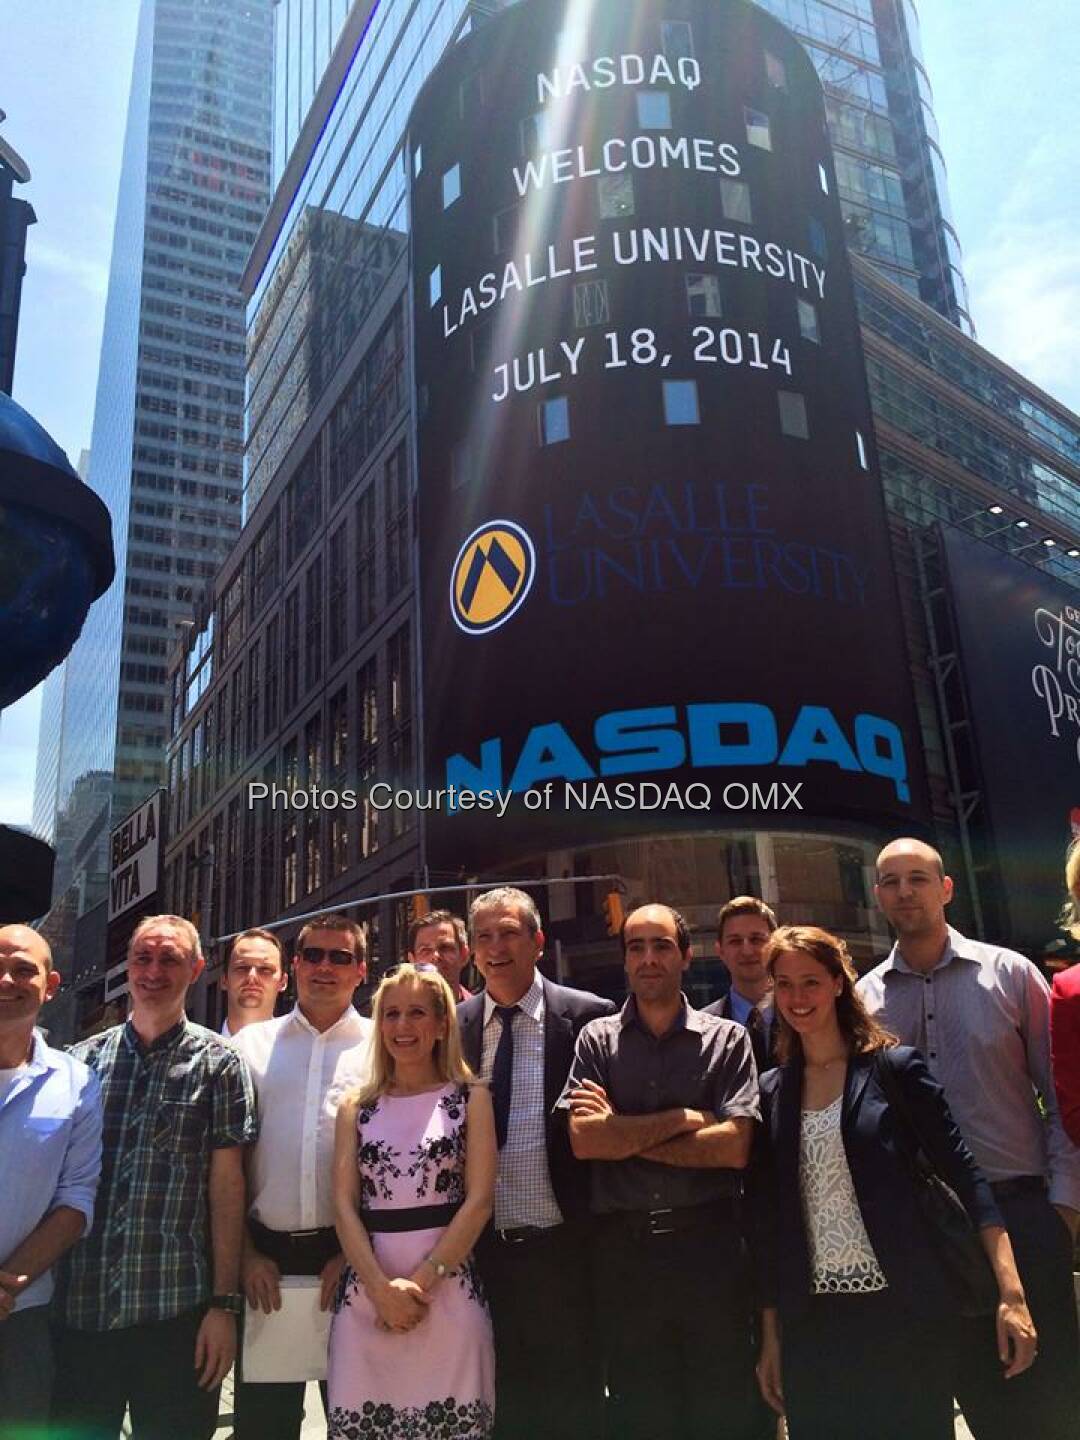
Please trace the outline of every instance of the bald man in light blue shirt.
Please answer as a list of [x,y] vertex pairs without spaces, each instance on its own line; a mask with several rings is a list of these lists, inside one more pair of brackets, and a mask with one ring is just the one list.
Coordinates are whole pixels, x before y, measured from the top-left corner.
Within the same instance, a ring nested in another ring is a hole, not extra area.
[[0,926],[0,1172],[0,1421],[9,1426],[44,1427],[49,1415],[53,1368],[46,1309],[53,1292],[52,1265],[90,1228],[101,1165],[102,1109],[98,1081],[86,1065],[47,1045],[34,1025],[43,1006],[55,994],[61,983],[45,939],[27,926]]

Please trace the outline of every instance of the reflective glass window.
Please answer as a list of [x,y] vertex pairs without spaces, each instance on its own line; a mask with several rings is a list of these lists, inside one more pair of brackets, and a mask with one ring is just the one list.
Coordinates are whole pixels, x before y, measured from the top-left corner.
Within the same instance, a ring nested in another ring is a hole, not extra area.
[[748,143],[753,146],[766,150],[772,150],[769,116],[763,112],[744,106],[744,118]]
[[538,409],[540,440],[541,445],[549,445],[568,440],[570,436],[570,423],[567,397],[559,396],[541,403]]
[[635,210],[633,180],[629,174],[602,175],[598,181],[599,206],[601,218],[615,219],[633,215]]
[[442,181],[442,202],[444,210],[448,209],[461,195],[461,173],[460,164],[456,164],[444,173]]
[[799,296],[797,303],[799,326],[802,337],[819,345],[821,340],[817,307],[811,302]]
[[689,313],[695,317],[718,318],[722,317],[723,311],[720,279],[717,275],[701,274],[687,274],[686,279],[686,287]]
[[642,90],[637,93],[636,99],[638,123],[642,130],[657,130],[670,129],[672,122],[670,94],[666,91],[658,90]]
[[808,417],[805,398],[801,393],[782,390],[778,392],[778,401],[781,433],[790,437],[804,439],[809,439]]
[[671,426],[699,425],[700,421],[700,413],[697,382],[692,380],[672,380],[663,382],[663,404],[666,423]]
[[753,218],[749,185],[744,182],[732,180],[721,180],[720,185],[722,210],[725,218],[732,221],[750,224]]

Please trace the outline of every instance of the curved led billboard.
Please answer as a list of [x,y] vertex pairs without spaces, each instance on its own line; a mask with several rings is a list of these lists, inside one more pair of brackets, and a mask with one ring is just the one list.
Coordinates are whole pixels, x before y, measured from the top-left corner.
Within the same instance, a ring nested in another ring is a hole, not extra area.
[[1059,934],[1056,922],[1064,896],[1064,856],[1070,841],[1080,834],[1080,591],[988,545],[942,528],[941,539],[983,806],[997,866],[994,900],[1008,943],[1028,952],[1042,951]]
[[[429,859],[435,867],[476,869],[548,846],[658,828],[836,822],[903,827],[924,811],[917,732],[840,209],[819,81],[807,54],[777,21],[739,0],[527,0],[480,27],[446,54],[418,98],[409,123],[426,785],[452,791],[429,821]],[[458,803],[460,792],[501,792],[502,820]]]

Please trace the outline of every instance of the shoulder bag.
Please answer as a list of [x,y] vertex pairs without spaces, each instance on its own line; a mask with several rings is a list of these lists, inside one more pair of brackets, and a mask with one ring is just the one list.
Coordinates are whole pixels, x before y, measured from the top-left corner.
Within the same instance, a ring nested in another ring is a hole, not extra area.
[[992,1315],[996,1312],[999,1296],[996,1280],[977,1229],[956,1193],[936,1169],[928,1146],[924,1143],[903,1091],[903,1087],[886,1049],[881,1049],[874,1058],[874,1074],[897,1120],[902,1136],[901,1150],[910,1173],[918,1206],[928,1226],[931,1242],[946,1275],[960,1314],[966,1316]]

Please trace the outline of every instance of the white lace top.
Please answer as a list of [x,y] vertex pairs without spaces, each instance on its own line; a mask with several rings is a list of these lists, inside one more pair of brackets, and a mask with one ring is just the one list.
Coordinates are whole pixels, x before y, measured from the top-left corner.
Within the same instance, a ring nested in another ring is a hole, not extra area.
[[888,1285],[870,1243],[857,1201],[844,1149],[840,1127],[842,1095],[824,1110],[803,1110],[800,1143],[800,1185],[811,1263],[813,1293],[863,1293],[882,1290]]

